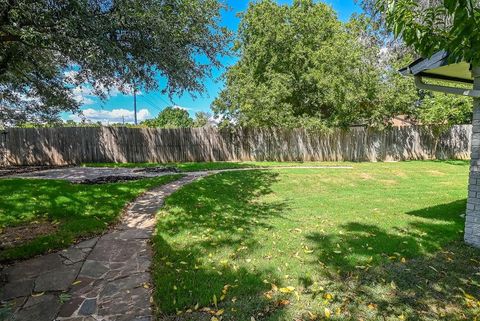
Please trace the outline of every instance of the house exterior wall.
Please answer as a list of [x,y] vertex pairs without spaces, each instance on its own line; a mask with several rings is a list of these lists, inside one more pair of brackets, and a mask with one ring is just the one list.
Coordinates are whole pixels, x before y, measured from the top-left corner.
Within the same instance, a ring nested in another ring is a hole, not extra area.
[[[466,214],[465,234],[464,237],[466,243],[480,248],[480,98],[474,98],[471,147],[471,161],[469,179],[468,196]],[[472,74],[474,78],[474,89],[480,90],[480,67],[473,67]]]

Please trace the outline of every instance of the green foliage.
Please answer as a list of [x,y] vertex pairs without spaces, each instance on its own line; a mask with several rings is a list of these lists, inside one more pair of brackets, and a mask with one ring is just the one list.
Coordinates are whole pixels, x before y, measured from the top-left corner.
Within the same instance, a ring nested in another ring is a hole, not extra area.
[[471,98],[462,96],[453,95],[449,95],[441,93],[435,93],[429,95],[422,100],[422,104],[418,111],[418,118],[423,124],[436,125],[441,125],[447,128],[455,124],[467,124],[471,123],[472,115],[472,103]]
[[127,182],[92,185],[74,184],[65,181],[55,180],[25,179],[0,179],[0,228],[6,228],[14,226],[43,222],[45,224],[51,224],[57,227],[51,234],[43,235],[16,247],[10,248],[1,248],[0,253],[0,261],[25,258],[44,253],[57,249],[64,248],[79,239],[103,232],[108,226],[116,221],[124,206],[136,197],[150,188],[170,182],[178,178],[178,174]]
[[211,116],[209,113],[203,112],[197,112],[193,121],[193,127],[206,127],[210,126],[210,120]]
[[414,0],[378,0],[377,7],[385,13],[387,24],[396,36],[401,36],[407,45],[413,46],[419,53],[427,57],[440,50],[446,50],[449,54],[449,59],[453,62],[466,61],[476,65],[480,65],[480,35],[478,31],[480,27],[480,3],[475,0],[418,1]]
[[[316,3],[310,0],[295,0],[292,6],[277,4],[270,0],[264,0],[250,5],[242,18],[234,48],[240,57],[238,62],[225,73],[226,87],[212,104],[213,111],[236,125],[262,127],[296,127],[319,128],[336,126],[344,127],[360,123],[383,125],[390,115],[413,105],[412,97],[399,100],[395,99],[399,91],[398,83],[405,84],[399,77],[393,75],[394,68],[379,65],[380,43],[377,39],[371,43],[367,34],[371,26],[364,16],[359,16],[345,25],[338,20],[332,8],[322,3]],[[389,81],[390,77],[396,81]]]
[[[204,87],[202,79],[211,75],[211,66],[219,66],[218,55],[226,53],[229,33],[219,25],[220,11],[224,6],[217,0],[144,0],[140,1],[80,0],[57,1],[41,0],[0,0],[0,120],[11,124],[18,120],[29,121],[50,121],[57,118],[60,111],[78,111],[79,102],[74,98],[72,90],[75,86],[82,84],[92,89],[93,93],[104,99],[111,88],[118,88],[123,91],[131,91],[133,86],[146,91],[159,89],[158,74],[166,78],[166,84],[162,91],[170,94],[201,91]],[[206,58],[199,63],[198,56]]]
[[194,123],[188,112],[184,109],[176,107],[167,107],[158,114],[156,118],[145,120],[140,124],[146,127],[159,128],[185,128],[192,127]]

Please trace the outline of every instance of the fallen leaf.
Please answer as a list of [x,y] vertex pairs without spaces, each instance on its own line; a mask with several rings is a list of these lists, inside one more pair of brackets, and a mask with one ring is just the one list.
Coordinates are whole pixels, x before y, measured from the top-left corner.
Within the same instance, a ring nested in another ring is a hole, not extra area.
[[294,287],[290,286],[286,287],[284,287],[279,289],[280,292],[285,293],[290,293],[294,291],[295,289]]
[[327,319],[331,317],[331,311],[327,308],[325,308],[324,311],[325,316]]

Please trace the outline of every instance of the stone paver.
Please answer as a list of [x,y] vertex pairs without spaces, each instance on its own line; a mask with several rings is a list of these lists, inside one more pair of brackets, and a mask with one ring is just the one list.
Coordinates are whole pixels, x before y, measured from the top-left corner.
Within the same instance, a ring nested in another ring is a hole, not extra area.
[[176,181],[148,191],[127,207],[120,223],[111,231],[102,236],[81,242],[65,250],[21,262],[5,267],[1,272],[0,299],[11,308],[10,320],[35,321],[49,321],[56,320],[81,321],[96,320],[115,321],[152,320],[151,301],[151,280],[149,271],[152,259],[152,251],[149,242],[154,230],[156,212],[163,204],[165,198],[182,186],[208,174],[206,173],[194,173],[185,176]]

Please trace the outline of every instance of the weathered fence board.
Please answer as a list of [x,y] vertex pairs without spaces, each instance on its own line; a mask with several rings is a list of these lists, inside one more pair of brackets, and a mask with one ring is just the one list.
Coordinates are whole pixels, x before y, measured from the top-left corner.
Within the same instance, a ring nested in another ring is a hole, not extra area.
[[7,135],[1,138],[0,151],[2,165],[54,165],[77,164],[84,162],[163,162],[263,160],[294,161],[378,161],[436,159],[468,159],[470,149],[471,125],[453,126],[443,135],[434,135],[430,129],[425,127],[400,127],[379,131],[359,127],[348,130],[337,130],[326,133],[311,132],[303,129],[286,130],[282,129],[249,129],[219,130],[211,128],[165,129],[149,129],[106,127],[50,128],[17,128],[9,129]]

